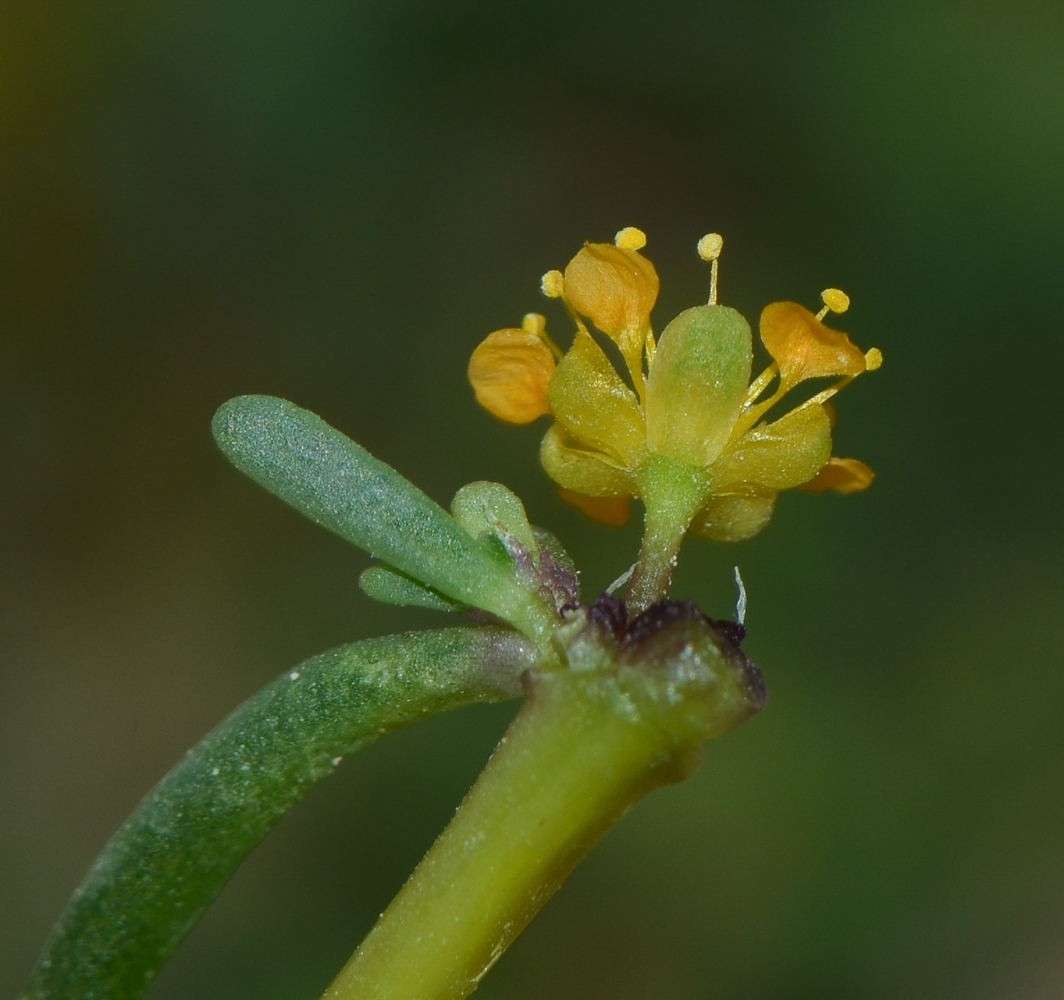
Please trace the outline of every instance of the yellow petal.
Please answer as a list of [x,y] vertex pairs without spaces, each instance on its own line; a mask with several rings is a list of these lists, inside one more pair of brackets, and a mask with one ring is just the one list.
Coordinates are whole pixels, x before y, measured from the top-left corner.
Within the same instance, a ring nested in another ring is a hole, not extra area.
[[710,468],[710,478],[714,492],[735,492],[736,485],[777,490],[795,487],[808,481],[829,461],[831,445],[829,417],[822,404],[808,404],[799,407],[770,424],[758,426],[749,431]]
[[565,489],[559,489],[558,494],[560,499],[578,509],[592,520],[613,527],[623,527],[629,520],[629,498],[610,498],[590,497]]
[[646,327],[659,290],[659,279],[652,264],[636,250],[601,243],[587,243],[567,265],[564,276],[565,294],[575,310],[591,319],[595,326],[616,341],[627,331],[641,331]]
[[863,372],[866,367],[865,355],[851,342],[846,334],[828,328],[811,313],[799,304],[791,302],[777,302],[766,306],[762,313],[760,323],[761,338],[767,350],[779,366],[782,383],[794,384],[805,379],[824,376],[854,375]]
[[707,466],[719,456],[733,429],[748,387],[752,355],[751,330],[745,319],[732,308],[708,305],[686,310],[669,323],[659,340],[647,384],[647,440],[650,450],[690,465]]
[[693,534],[710,540],[730,542],[746,540],[758,534],[771,519],[777,494],[773,491],[746,495],[724,495],[712,497],[696,517],[689,530]]
[[831,457],[828,462],[812,479],[802,484],[799,488],[812,493],[821,493],[831,490],[845,494],[862,491],[870,485],[876,474],[865,464],[856,459]]
[[550,351],[538,335],[523,329],[503,329],[491,333],[474,351],[469,362],[467,373],[479,404],[498,418],[514,424],[524,424],[550,412],[547,388],[555,369],[555,361]]
[[579,448],[557,423],[548,430],[541,445],[540,458],[542,466],[552,480],[565,489],[591,497],[618,497],[636,495],[636,486],[634,480],[626,471],[619,469],[604,455]]
[[624,383],[602,349],[585,330],[577,333],[573,346],[558,365],[548,389],[550,407],[559,422],[580,447],[604,452],[626,468],[635,469],[645,454],[645,427],[641,409],[635,395]]

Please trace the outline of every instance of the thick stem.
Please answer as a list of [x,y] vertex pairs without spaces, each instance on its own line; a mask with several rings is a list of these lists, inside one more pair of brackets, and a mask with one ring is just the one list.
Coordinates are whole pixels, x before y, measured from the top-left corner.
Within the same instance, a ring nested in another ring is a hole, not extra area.
[[632,708],[631,700],[610,679],[561,671],[539,674],[530,681],[530,695],[514,723],[454,819],[324,996],[332,1000],[457,1000],[469,994],[581,858],[616,820],[651,789],[686,776],[697,757],[697,740],[680,739]]
[[709,489],[704,470],[655,453],[646,459],[637,474],[641,497],[645,507],[645,527],[640,553],[625,597],[632,613],[638,614],[665,597],[670,586],[679,551],[688,528],[707,498]]

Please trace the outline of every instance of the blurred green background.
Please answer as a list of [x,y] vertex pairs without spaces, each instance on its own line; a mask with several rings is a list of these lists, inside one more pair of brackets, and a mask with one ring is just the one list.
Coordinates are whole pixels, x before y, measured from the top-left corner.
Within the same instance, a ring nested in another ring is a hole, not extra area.
[[[715,745],[693,780],[655,794],[608,836],[483,984],[483,998],[720,998],[724,1000],[1058,997],[1064,987],[1064,537],[1061,530],[1060,293],[1064,268],[1064,6],[1038,0],[883,2],[512,2],[7,0],[0,8],[0,944],[0,995],[16,993],[50,925],[101,845],[150,785],[233,705],[299,659],[346,640],[440,622],[430,614],[374,607],[356,588],[364,557],[245,482],[214,450],[207,424],[218,403],[244,391],[280,394],[320,413],[443,501],[472,478],[505,481],[578,557],[590,596],[632,562],[638,531],[596,527],[559,503],[534,459],[543,425],[508,429],[476,409],[463,375],[469,351],[488,332],[539,308],[563,332],[561,311],[538,297],[539,274],[627,224],[644,228],[663,284],[656,325],[705,296],[707,277],[693,244],[710,229],[726,235],[721,298],[754,319],[766,302],[790,297],[815,308],[821,287],[838,285],[855,300],[841,327],[887,362],[840,397],[836,453],[863,458],[879,476],[860,497],[786,495],[765,534],[739,547],[689,543],[674,591],[723,616],[732,608],[731,565],[740,563],[751,595],[749,652],[764,668],[773,697],[762,717]],[[512,714],[513,705],[466,710],[407,729],[348,762],[269,837],[151,990],[152,1000],[316,997],[453,811]]]

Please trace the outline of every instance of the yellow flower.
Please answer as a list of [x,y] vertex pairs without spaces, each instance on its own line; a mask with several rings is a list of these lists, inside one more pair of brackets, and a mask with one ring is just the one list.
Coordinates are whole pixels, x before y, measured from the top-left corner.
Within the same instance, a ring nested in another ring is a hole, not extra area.
[[[827,311],[844,312],[850,303],[842,291],[826,289],[823,310],[816,316],[796,303],[778,302],[764,308],[759,333],[773,363],[751,383],[753,349],[750,325],[736,310],[716,304],[717,261],[723,242],[715,233],[703,238],[698,252],[713,265],[709,304],[687,309],[669,323],[656,343],[649,317],[658,292],[658,279],[651,263],[638,252],[645,244],[643,233],[631,228],[619,232],[615,245],[587,243],[562,273],[554,270],[543,277],[544,293],[562,299],[578,325],[573,345],[554,366],[556,352],[542,324],[493,333],[475,350],[469,373],[481,405],[504,420],[523,423],[549,412],[555,419],[541,445],[541,462],[566,499],[596,519],[613,524],[625,523],[629,498],[641,498],[646,510],[646,536],[628,599],[644,606],[664,594],[681,540],[687,532],[723,542],[751,538],[769,522],[779,491],[792,488],[849,493],[868,487],[874,474],[858,460],[832,458],[829,398],[860,373],[877,368],[883,359],[876,349],[863,353],[843,334],[822,323]],[[761,419],[787,393],[806,379],[834,376],[838,381],[769,423]],[[627,370],[623,378],[580,316],[616,343]]]

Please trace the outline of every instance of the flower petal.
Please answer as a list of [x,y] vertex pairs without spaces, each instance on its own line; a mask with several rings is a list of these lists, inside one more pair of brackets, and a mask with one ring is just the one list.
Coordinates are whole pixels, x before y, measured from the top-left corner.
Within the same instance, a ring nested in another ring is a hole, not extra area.
[[595,326],[617,341],[625,331],[641,331],[646,327],[659,290],[659,280],[652,263],[635,250],[602,243],[587,243],[567,265],[564,275],[564,290],[569,302],[575,310],[591,319]]
[[822,404],[805,404],[788,413],[773,423],[756,427],[748,432],[710,468],[710,477],[714,492],[734,492],[734,486],[741,485],[777,490],[796,487],[811,480],[829,460],[831,447],[830,420]]
[[764,307],[760,321],[761,338],[767,350],[779,366],[782,383],[794,385],[805,379],[826,376],[857,375],[866,369],[865,355],[849,340],[847,334],[827,328],[813,314],[797,303],[789,302],[777,302]]
[[658,344],[648,379],[646,404],[647,442],[651,451],[697,466],[707,466],[720,455],[737,420],[749,381],[752,358],[752,339],[749,324],[736,310],[726,307],[711,305],[692,308],[680,313],[665,329]]
[[736,494],[715,496],[710,499],[693,521],[689,531],[697,536],[715,541],[733,542],[746,540],[759,533],[771,519],[777,495],[775,491],[743,495]]
[[875,474],[867,465],[856,459],[831,457],[826,465],[809,481],[802,484],[797,488],[813,493],[821,493],[831,490],[844,494],[848,494],[864,490],[871,484]]
[[575,507],[592,520],[613,527],[623,527],[629,520],[630,506],[629,497],[616,498],[588,497],[566,489],[559,489],[558,494],[560,499]]
[[592,497],[619,497],[636,495],[636,484],[629,474],[610,463],[606,456],[579,448],[558,424],[554,424],[548,431],[541,444],[540,459],[544,469],[552,480],[564,489]]
[[547,389],[549,381],[555,370],[555,361],[549,349],[539,336],[523,329],[503,329],[491,333],[474,351],[469,362],[467,373],[479,404],[495,416],[507,422],[518,424],[530,423],[538,417],[550,412]]
[[628,468],[634,469],[645,454],[645,428],[641,409],[636,396],[624,383],[603,350],[586,331],[580,329],[577,333],[573,346],[558,365],[549,385],[548,394],[550,406],[558,421],[580,446],[604,452]]

